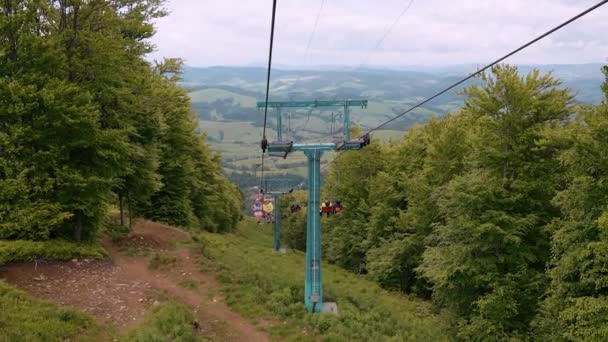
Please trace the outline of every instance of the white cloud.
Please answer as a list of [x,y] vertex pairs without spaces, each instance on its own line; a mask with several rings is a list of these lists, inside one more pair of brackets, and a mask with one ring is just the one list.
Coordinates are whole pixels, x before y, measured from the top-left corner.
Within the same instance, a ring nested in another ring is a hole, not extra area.
[[[596,0],[416,0],[377,51],[370,51],[390,24],[410,0],[326,0],[311,47],[309,61],[305,55],[306,45],[322,0],[278,0],[274,62],[278,64],[301,65],[359,65],[368,59],[369,65],[453,64],[489,62],[594,4]],[[153,40],[159,50],[150,56],[157,59],[163,56],[185,58],[189,65],[241,65],[266,63],[270,23],[271,0],[170,0],[166,5],[172,14],[157,21],[157,34]],[[565,63],[606,62],[608,57],[608,4],[509,60],[515,63]]]

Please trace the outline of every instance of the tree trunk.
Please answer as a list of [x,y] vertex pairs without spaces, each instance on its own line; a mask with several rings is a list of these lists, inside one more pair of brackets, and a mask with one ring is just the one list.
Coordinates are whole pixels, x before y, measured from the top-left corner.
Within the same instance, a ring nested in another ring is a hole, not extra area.
[[75,220],[76,218],[74,229],[74,239],[79,242],[82,240],[82,211],[80,210],[76,210],[75,213]]
[[129,226],[130,231],[132,228],[132,213],[130,207],[130,202],[129,193],[127,191],[126,197],[128,210]]
[[125,222],[124,211],[124,202],[122,192],[119,191],[118,196],[119,203],[120,219],[120,225],[123,226],[124,226]]

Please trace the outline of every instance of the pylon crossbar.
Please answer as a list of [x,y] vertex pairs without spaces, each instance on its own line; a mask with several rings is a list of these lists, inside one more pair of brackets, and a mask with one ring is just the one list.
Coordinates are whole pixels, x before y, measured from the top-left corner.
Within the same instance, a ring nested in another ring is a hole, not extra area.
[[[351,106],[353,107],[358,106],[362,108],[367,108],[368,104],[368,100],[337,100],[333,101],[268,101],[268,108],[300,108],[323,107],[334,107]],[[257,101],[257,108],[264,108],[267,102],[261,101]]]
[[343,107],[344,113],[344,140],[350,140],[350,114],[349,107],[356,107],[367,108],[368,104],[368,100],[342,100],[320,101],[272,101],[268,102],[262,101],[257,101],[257,108],[259,109],[267,107],[276,109],[277,138],[279,142],[283,140],[282,133],[282,119],[281,108],[304,108],[327,107]]

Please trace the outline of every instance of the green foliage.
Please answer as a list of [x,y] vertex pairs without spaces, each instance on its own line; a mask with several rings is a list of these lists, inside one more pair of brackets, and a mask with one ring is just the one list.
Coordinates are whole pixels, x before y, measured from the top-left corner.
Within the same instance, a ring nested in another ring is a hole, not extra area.
[[74,258],[102,258],[106,256],[105,250],[97,243],[78,243],[62,240],[40,241],[18,240],[5,241],[0,241],[0,264],[11,262],[43,260],[70,260]]
[[283,256],[272,249],[272,228],[258,225],[250,221],[245,221],[234,234],[203,234],[205,253],[211,260],[205,260],[205,264],[212,262],[219,273],[219,279],[224,283],[227,303],[246,317],[255,320],[285,321],[287,324],[277,324],[268,328],[272,336],[286,340],[320,340],[419,341],[449,341],[446,327],[449,316],[434,314],[428,303],[409,297],[387,292],[374,283],[332,265],[324,264],[324,300],[338,302],[339,316],[307,313],[303,305],[304,255],[296,250]]
[[124,341],[141,342],[183,341],[188,342],[203,341],[204,339],[197,335],[194,324],[195,322],[194,317],[190,309],[184,305],[173,302],[169,302],[161,305],[149,313],[143,324],[130,332]]
[[[216,232],[232,230],[241,218],[240,210],[242,199],[239,190],[221,175],[220,158],[212,153],[202,138],[195,134],[196,123],[186,92],[176,86],[174,78],[162,78],[154,94],[163,108],[161,110],[164,114],[163,121],[166,128],[160,135],[160,163],[158,171],[162,181],[159,191],[153,194],[149,202],[141,206],[140,210],[148,218],[178,226],[198,228]],[[181,70],[181,61],[166,60],[156,66],[156,71],[161,77],[167,73],[176,74]]]
[[90,241],[96,239],[109,206],[119,205],[121,225],[126,225],[125,215],[144,215],[174,224],[218,231],[231,230],[240,218],[240,196],[221,174],[219,157],[212,154],[203,138],[196,135],[196,123],[185,91],[177,85],[182,64],[179,59],[168,59],[152,67],[145,57],[153,49],[149,39],[154,33],[152,20],[165,15],[162,0],[94,1],[59,1],[9,0],[0,5],[0,38],[3,56],[0,65],[0,239],[44,241],[57,238]]
[[[368,170],[369,174],[355,174],[346,158],[340,159],[327,177],[325,191],[341,201],[346,207],[344,214],[327,221],[328,229],[336,238],[324,239],[327,250],[331,252],[346,242],[350,244],[354,236],[361,240],[360,247],[362,264],[353,271],[369,272],[382,286],[428,296],[428,285],[424,279],[417,276],[415,270],[420,264],[426,240],[437,217],[438,209],[435,200],[445,183],[463,169],[463,158],[468,148],[463,141],[470,118],[461,116],[447,116],[442,120],[432,119],[427,125],[413,127],[400,143],[377,148],[369,154],[360,156],[364,159],[373,159],[373,167],[380,172]],[[345,251],[338,255],[330,254],[331,260],[342,264],[350,257],[348,244]],[[362,179],[367,179],[367,198],[363,200],[358,198]],[[359,165],[364,171],[367,163],[363,160]]]
[[604,340],[608,338],[606,314],[608,310],[608,298],[606,294],[608,287],[608,276],[605,271],[605,266],[608,261],[608,212],[606,208],[608,204],[608,109],[605,104],[595,108],[581,108],[576,120],[568,125],[562,130],[552,132],[553,138],[568,146],[561,155],[561,161],[567,168],[568,186],[555,197],[554,202],[562,211],[562,217],[554,221],[551,227],[553,233],[549,296],[543,304],[542,314],[536,322],[539,333],[543,338],[553,338],[557,337],[561,340],[581,340],[585,341]]
[[605,82],[602,85],[602,89],[605,95],[605,97],[604,102],[607,98],[608,100],[608,66],[604,66],[602,69],[602,71],[604,74],[606,78]]
[[460,331],[462,336],[482,338],[498,334],[515,337],[527,330],[537,308],[539,299],[544,290],[544,269],[549,256],[548,251],[549,238],[544,227],[557,213],[550,203],[557,189],[556,172],[560,168],[552,145],[543,143],[543,130],[556,126],[569,117],[571,96],[567,90],[558,89],[560,82],[534,71],[525,77],[518,76],[516,67],[497,67],[492,70],[493,75],[484,77],[484,87],[474,86],[468,89],[463,114],[475,118],[478,124],[470,138],[471,151],[467,161],[466,172],[452,180],[438,199],[440,221],[432,234],[434,242],[426,248],[419,272],[433,283],[433,295],[437,302],[451,308],[471,322]]
[[[465,105],[459,113],[410,129],[400,142],[378,146],[363,152],[344,156],[332,168],[326,180],[325,193],[342,200],[346,208],[343,216],[330,219],[326,224],[328,232],[324,237],[325,254],[329,260],[357,272],[368,273],[383,287],[414,293],[423,297],[431,296],[438,306],[447,308],[461,318],[457,333],[460,339],[526,339],[548,285],[546,268],[550,259],[551,226],[560,213],[553,199],[565,184],[564,163],[557,158],[569,142],[557,138],[574,111],[571,93],[549,74],[541,75],[537,70],[520,77],[516,68],[501,65],[483,76],[480,83],[465,89]],[[588,252],[588,260],[596,267],[600,252]],[[592,324],[591,313],[585,324]],[[597,305],[593,312],[602,312]],[[579,279],[571,274],[568,279]]]
[[128,226],[115,223],[106,223],[105,227],[105,231],[110,237],[113,242],[117,242],[122,240],[126,238],[130,232],[130,230]]
[[12,288],[5,283],[0,281],[0,327],[0,341],[55,341],[78,340],[84,341],[100,340],[105,339],[99,335],[101,330],[89,316],[71,309],[57,307],[41,301],[32,299],[21,291]]
[[[371,226],[365,223],[374,209],[370,206],[376,203],[370,201],[373,178],[382,170],[385,164],[381,146],[377,144],[371,144],[362,151],[352,152],[344,152],[336,167],[332,168],[326,179],[326,188],[321,196],[329,197],[333,200],[341,200],[345,208],[340,216],[331,220],[322,220],[327,223],[324,228],[324,254],[328,260],[352,271],[359,272],[364,269],[366,252],[370,247],[371,242],[366,239],[371,232]],[[343,168],[348,164],[348,169]]]
[[[306,247],[306,236],[307,214],[307,192],[302,190],[283,195],[280,198],[280,211],[282,215],[281,222],[281,243],[287,246],[300,251],[305,251]],[[289,209],[292,204],[298,204],[302,208],[299,212],[291,213]]]
[[[0,235],[4,238],[47,240],[54,228],[56,235],[72,236],[70,231],[62,232],[72,226],[74,238],[90,238],[99,225],[103,206],[90,206],[91,203],[102,203],[109,195],[108,187],[110,180],[97,155],[107,153],[101,150],[110,137],[96,129],[98,114],[91,103],[91,98],[66,81],[50,80],[39,86],[17,80],[9,81],[3,79],[0,83],[0,119],[6,128],[0,141],[2,153],[2,189],[6,190],[0,209],[4,217]],[[81,231],[82,226],[89,226],[89,230]]]

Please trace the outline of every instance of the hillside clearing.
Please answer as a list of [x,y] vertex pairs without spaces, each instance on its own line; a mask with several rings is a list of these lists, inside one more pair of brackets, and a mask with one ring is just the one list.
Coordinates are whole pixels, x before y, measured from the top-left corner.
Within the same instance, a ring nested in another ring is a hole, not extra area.
[[449,318],[432,310],[430,303],[399,294],[387,292],[372,282],[334,266],[325,264],[323,273],[325,301],[333,301],[338,304],[339,316],[328,314],[308,314],[303,307],[304,254],[291,250],[285,255],[273,252],[271,226],[260,226],[245,220],[236,233],[223,235],[204,233],[199,235],[200,245],[205,255],[212,260],[214,269],[224,284],[227,304],[247,318],[255,320],[281,320],[284,324],[269,326],[268,330],[272,337],[288,340],[308,340],[312,339],[333,340],[402,341],[441,341],[450,340],[447,327]]
[[[145,340],[146,333],[134,331],[143,323],[141,329],[153,332],[163,327],[154,314],[169,316],[173,319],[182,321],[190,315],[184,308],[190,309],[195,321],[187,322],[191,330],[194,326],[198,336],[223,341],[251,341],[264,341],[268,338],[254,326],[227,308],[222,298],[220,286],[211,274],[202,274],[196,265],[200,254],[189,249],[190,238],[188,234],[170,227],[146,221],[135,225],[133,233],[122,242],[114,243],[105,238],[103,244],[110,258],[102,260],[81,259],[65,262],[56,261],[32,263],[16,263],[0,266],[0,278],[4,278],[7,283],[27,292],[36,298],[45,300],[55,305],[71,307],[83,311],[92,316],[102,325],[116,329],[118,334],[130,333],[130,340]],[[179,336],[189,336],[183,328]],[[161,310],[166,304],[169,308]]]

